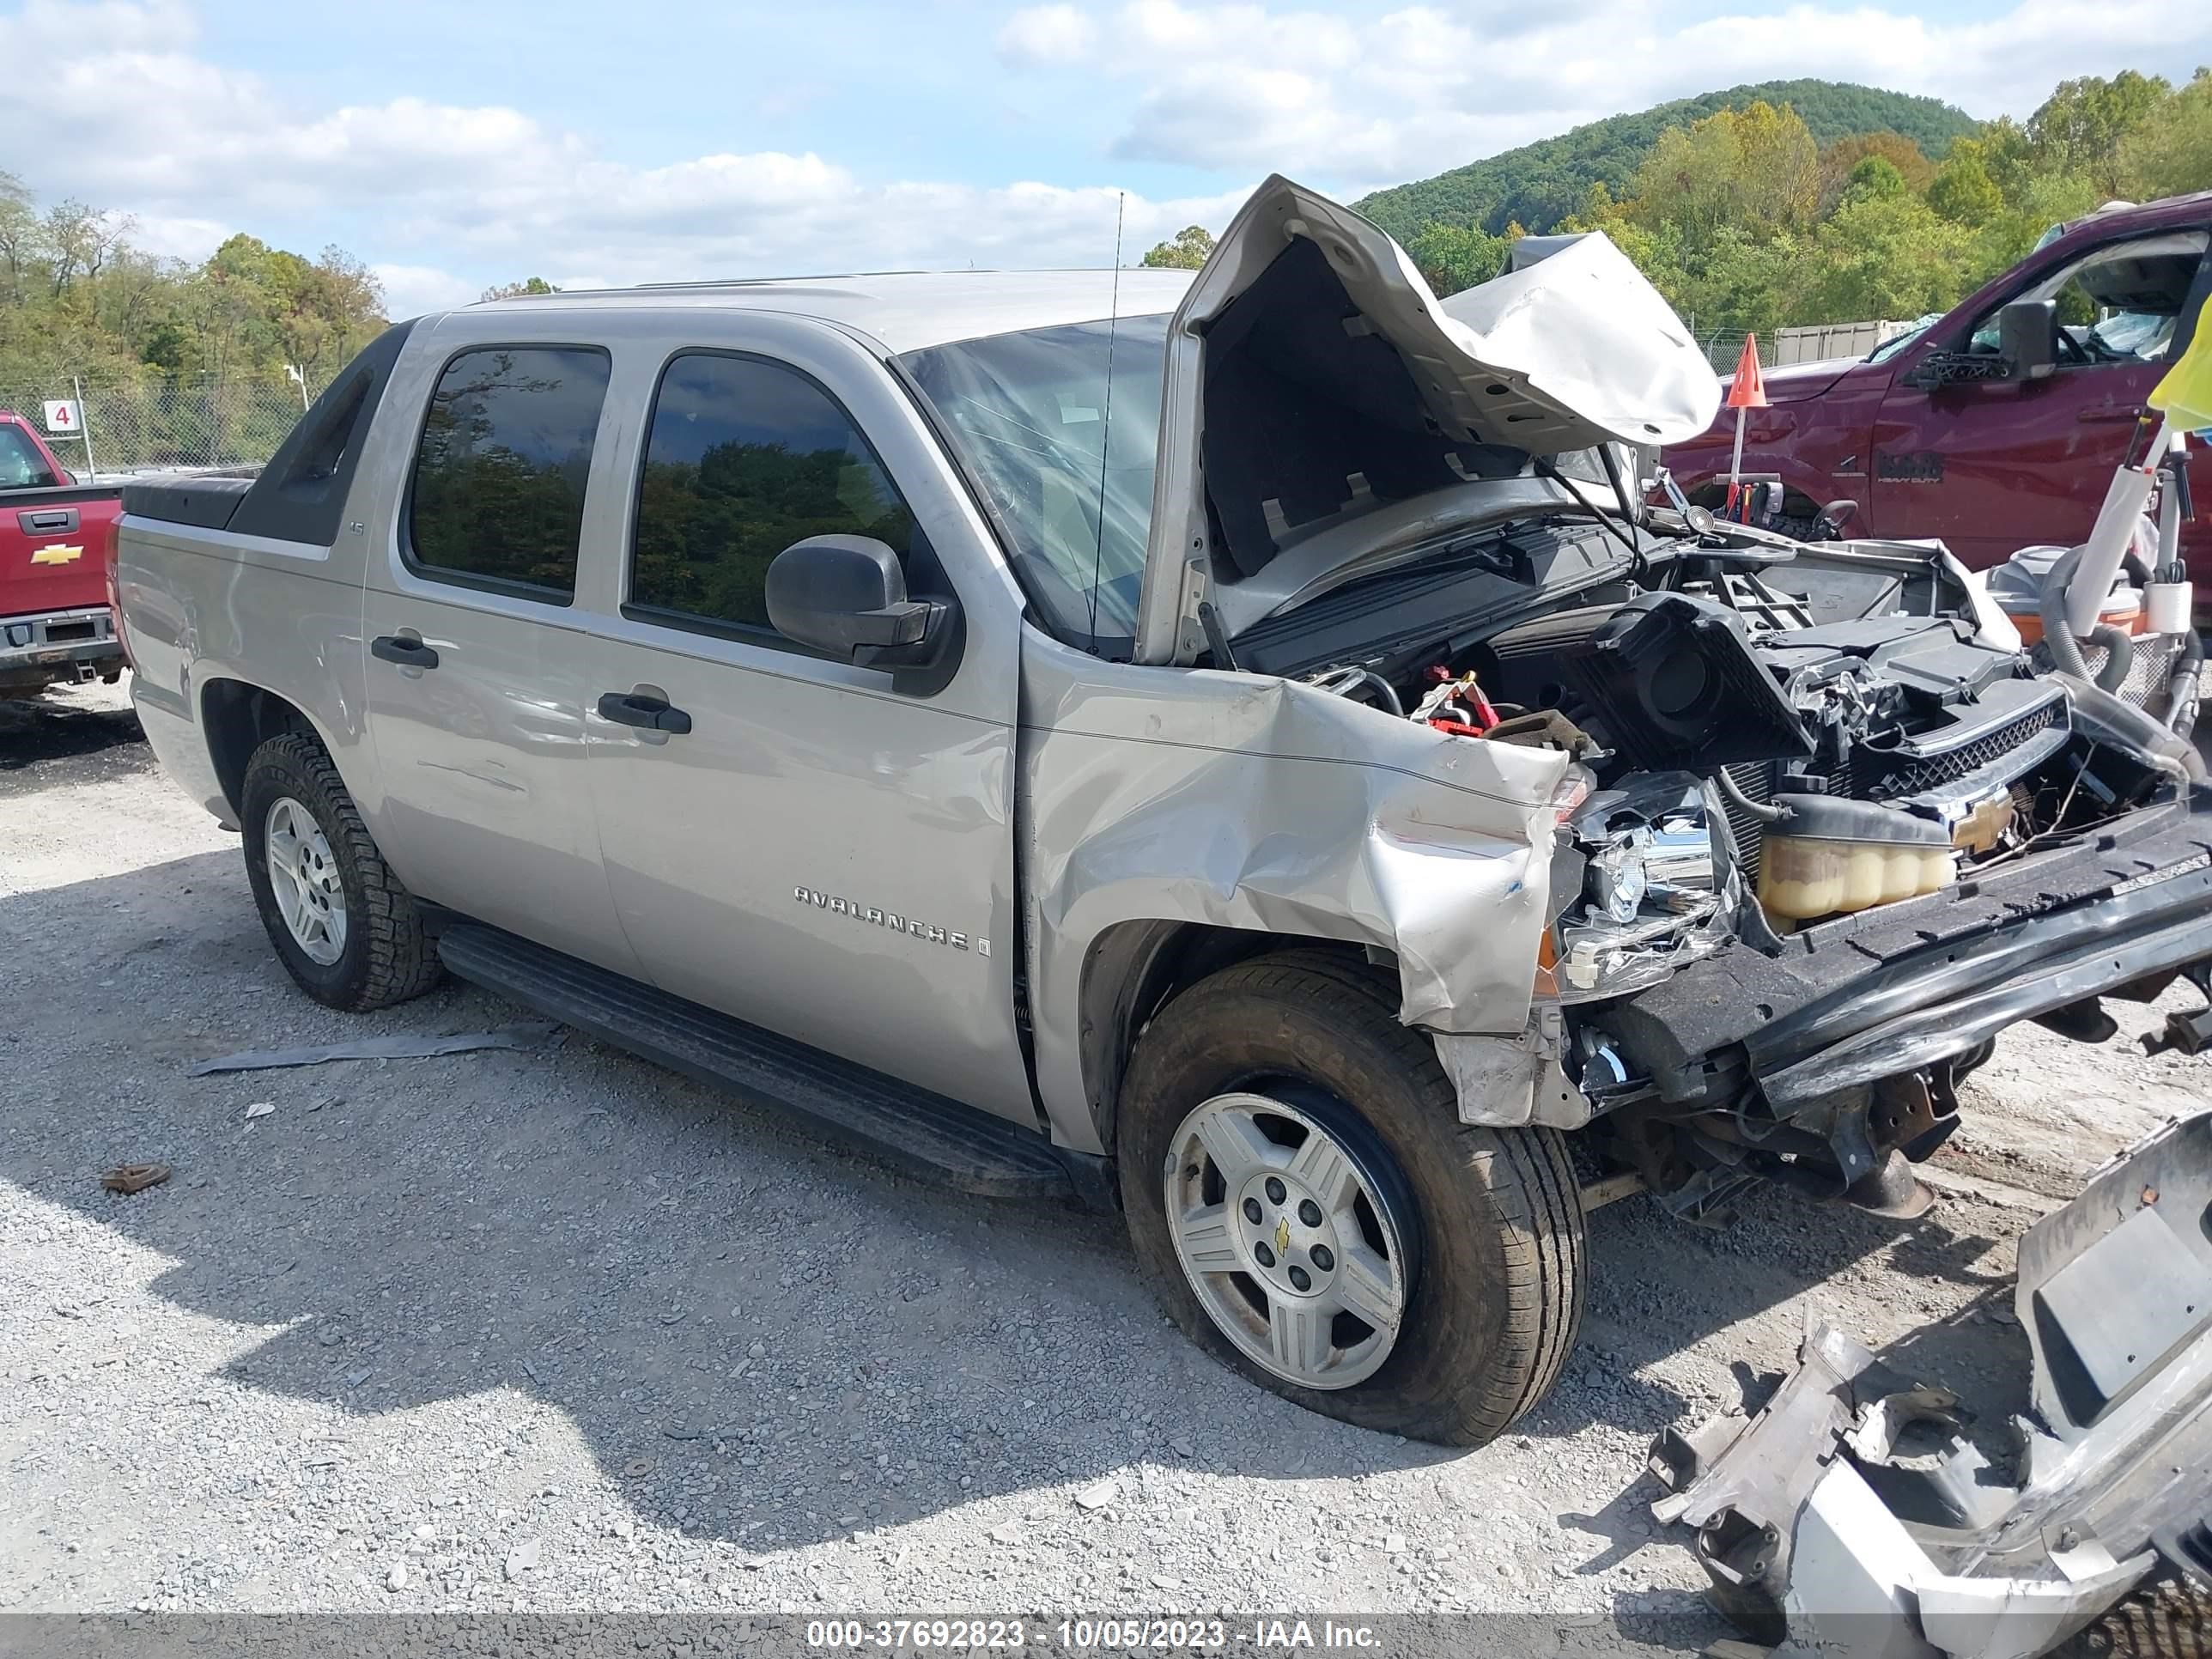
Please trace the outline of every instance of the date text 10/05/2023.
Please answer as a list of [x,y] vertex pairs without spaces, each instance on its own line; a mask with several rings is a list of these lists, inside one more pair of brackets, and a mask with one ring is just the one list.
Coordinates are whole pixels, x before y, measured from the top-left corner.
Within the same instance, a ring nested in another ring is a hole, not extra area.
[[1013,1619],[946,1618],[831,1619],[809,1621],[805,1632],[808,1648],[897,1652],[1026,1649],[1075,1653],[1196,1650],[1245,1648],[1290,1654],[1330,1650],[1373,1651],[1381,1644],[1371,1626],[1327,1619],[1253,1618],[1240,1620],[1110,1617],[1033,1622]]

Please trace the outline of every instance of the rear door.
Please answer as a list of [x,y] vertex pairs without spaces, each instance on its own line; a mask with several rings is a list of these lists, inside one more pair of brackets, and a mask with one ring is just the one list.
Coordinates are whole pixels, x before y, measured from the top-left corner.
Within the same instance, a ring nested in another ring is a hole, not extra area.
[[596,823],[584,774],[584,699],[589,664],[574,607],[586,495],[602,485],[600,433],[612,360],[605,347],[560,336],[458,341],[397,374],[385,407],[414,406],[405,454],[388,455],[379,477],[405,481],[374,491],[386,521],[362,526],[373,538],[363,617],[368,726],[384,787],[372,821],[380,843],[408,885],[431,901],[622,972],[639,971],[616,917],[599,862]]
[[[1019,615],[1010,583],[985,548],[983,526],[911,404],[868,347],[830,328],[762,313],[692,313],[624,369],[615,396],[645,417],[627,468],[626,514],[609,526],[619,589],[600,611],[586,699],[588,766],[608,879],[622,922],[649,976],[664,988],[915,1084],[1029,1124],[1036,1119],[1012,1009],[1020,933],[1013,887],[1014,743]],[[763,605],[766,568],[787,544],[823,532],[874,537],[900,554],[912,592],[956,595],[965,607],[965,641],[950,677],[924,686],[812,654],[775,631]],[[677,733],[623,723],[623,703],[681,710],[689,729]]]
[[[1872,459],[1875,520],[1884,535],[1939,538],[1973,568],[1995,565],[2024,545],[2076,544],[2087,537],[2116,467],[2128,459],[2144,399],[2166,371],[2203,300],[2203,231],[2180,231],[2122,238],[2052,265],[2029,268],[2019,285],[1964,327],[1901,358],[1876,423]],[[1905,383],[1915,362],[1937,346],[1994,356],[1997,349],[1997,307],[2016,299],[2056,299],[2062,334],[2060,367],[2042,380],[1959,382],[1924,389]]]

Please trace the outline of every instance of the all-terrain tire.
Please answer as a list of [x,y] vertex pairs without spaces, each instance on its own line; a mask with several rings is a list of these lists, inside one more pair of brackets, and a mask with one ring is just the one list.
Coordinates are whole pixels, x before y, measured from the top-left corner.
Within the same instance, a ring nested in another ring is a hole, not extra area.
[[[1139,1267],[1171,1316],[1190,1338],[1231,1368],[1306,1407],[1364,1427],[1443,1444],[1479,1445],[1505,1431],[1553,1386],[1575,1342],[1584,1297],[1587,1248],[1580,1194],[1563,1135],[1546,1127],[1488,1129],[1460,1123],[1454,1091],[1428,1038],[1398,1022],[1394,982],[1357,959],[1317,950],[1259,957],[1224,969],[1175,996],[1139,1037],[1120,1099],[1118,1164],[1124,1206]],[[1167,1218],[1167,1168],[1177,1127],[1200,1103],[1247,1085],[1264,1095],[1267,1079],[1291,1079],[1350,1108],[1377,1135],[1412,1194],[1419,1234],[1419,1273],[1390,1354],[1368,1379],[1345,1389],[1309,1389],[1285,1382],[1253,1362],[1217,1326],[1193,1290],[1176,1254]]]
[[[270,941],[295,982],[319,1002],[348,1012],[366,1012],[404,1001],[431,989],[443,971],[416,901],[384,861],[329,755],[312,736],[294,732],[270,738],[249,759],[240,791],[241,832],[249,884]],[[327,842],[339,875],[347,915],[346,939],[337,961],[325,965],[312,959],[294,937],[275,901],[267,860],[266,836],[270,807],[286,797],[303,805]]]

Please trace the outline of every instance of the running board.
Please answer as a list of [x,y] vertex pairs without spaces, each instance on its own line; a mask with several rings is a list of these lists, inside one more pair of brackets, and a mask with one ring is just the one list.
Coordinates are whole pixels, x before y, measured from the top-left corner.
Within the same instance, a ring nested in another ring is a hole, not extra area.
[[485,926],[455,922],[439,935],[439,955],[452,973],[597,1038],[759,1105],[794,1115],[827,1135],[923,1178],[978,1196],[1027,1200],[1072,1196],[1071,1172],[1043,1136],[970,1106],[912,1086],[603,969]]

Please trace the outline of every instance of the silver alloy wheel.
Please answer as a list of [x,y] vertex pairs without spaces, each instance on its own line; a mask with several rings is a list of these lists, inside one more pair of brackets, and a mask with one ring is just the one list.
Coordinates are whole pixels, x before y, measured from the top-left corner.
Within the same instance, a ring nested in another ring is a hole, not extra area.
[[298,946],[314,963],[326,967],[337,963],[345,948],[348,924],[343,884],[331,847],[309,811],[292,797],[281,797],[270,805],[264,823],[264,853],[271,894],[281,916]]
[[1254,1363],[1288,1382],[1316,1390],[1349,1388],[1373,1375],[1394,1347],[1409,1297],[1407,1218],[1394,1213],[1386,1184],[1313,1113],[1265,1094],[1238,1092],[1213,1097],[1196,1107],[1178,1127],[1164,1173],[1170,1234],[1186,1276],[1209,1317]]

